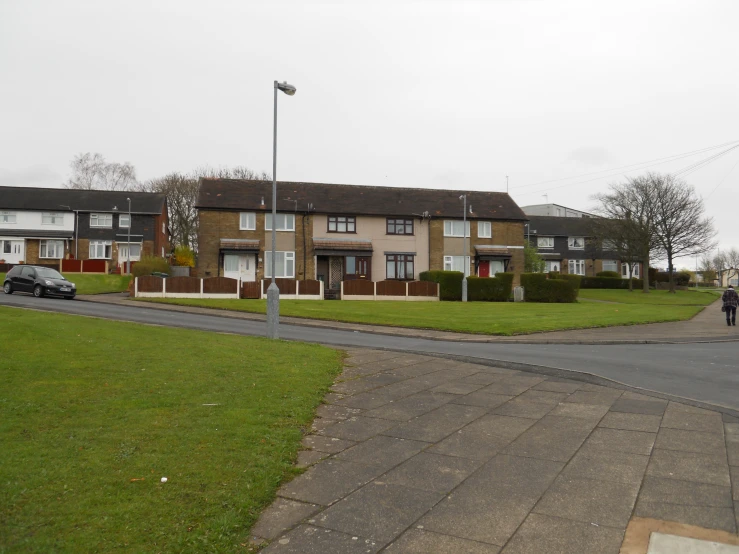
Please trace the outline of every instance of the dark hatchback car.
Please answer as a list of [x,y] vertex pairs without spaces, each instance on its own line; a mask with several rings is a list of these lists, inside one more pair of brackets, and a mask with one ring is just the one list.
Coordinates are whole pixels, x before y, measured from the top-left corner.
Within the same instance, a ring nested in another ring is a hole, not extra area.
[[42,266],[24,265],[19,265],[13,267],[6,275],[3,287],[5,294],[11,294],[15,292],[29,292],[38,298],[47,295],[60,296],[71,300],[76,296],[76,288],[75,284],[67,280],[56,270]]

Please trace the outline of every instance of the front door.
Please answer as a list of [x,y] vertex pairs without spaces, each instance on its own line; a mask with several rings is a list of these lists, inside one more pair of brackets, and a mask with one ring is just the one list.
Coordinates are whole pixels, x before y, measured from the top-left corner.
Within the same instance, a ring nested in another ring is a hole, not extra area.
[[478,276],[481,277],[489,277],[490,273],[490,262],[488,261],[481,261],[479,262],[478,271]]
[[347,256],[345,259],[345,279],[348,280],[360,279],[367,280],[371,280],[371,257],[363,257]]
[[329,257],[329,289],[340,289],[343,278],[343,273],[344,259],[341,257]]
[[25,248],[24,240],[17,240],[5,239],[0,241],[0,259],[4,259],[6,263],[13,264],[17,264],[24,260]]
[[224,257],[224,269],[223,273],[225,277],[236,279],[243,281],[250,281],[252,282],[256,280],[256,266],[254,254],[243,254],[239,255],[231,254],[226,254]]

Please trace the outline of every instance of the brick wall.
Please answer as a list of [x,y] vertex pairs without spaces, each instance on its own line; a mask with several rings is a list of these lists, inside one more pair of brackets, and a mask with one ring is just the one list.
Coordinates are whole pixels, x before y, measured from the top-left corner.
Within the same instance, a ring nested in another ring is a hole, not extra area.
[[28,264],[34,264],[42,262],[39,258],[40,241],[36,239],[27,239],[25,243],[25,257],[23,261]]

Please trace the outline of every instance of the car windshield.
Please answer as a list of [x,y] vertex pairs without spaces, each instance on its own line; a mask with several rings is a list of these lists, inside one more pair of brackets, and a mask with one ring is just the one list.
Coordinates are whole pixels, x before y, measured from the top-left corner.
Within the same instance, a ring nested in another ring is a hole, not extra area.
[[36,268],[36,272],[39,277],[53,279],[64,279],[64,277],[57,271],[53,269],[49,268]]

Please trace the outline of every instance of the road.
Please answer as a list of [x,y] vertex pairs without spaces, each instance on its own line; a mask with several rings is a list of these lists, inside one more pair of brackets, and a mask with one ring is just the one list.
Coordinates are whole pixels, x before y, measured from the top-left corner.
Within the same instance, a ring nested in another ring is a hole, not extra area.
[[[462,356],[486,360],[535,365],[590,373],[631,386],[725,407],[739,411],[739,342],[678,344],[595,345],[581,345],[461,343],[281,324],[281,338],[339,346],[378,348],[436,354]],[[0,305],[11,306],[141,323],[247,335],[265,336],[265,324],[260,321],[250,321],[217,316],[164,311],[158,309],[46,298],[40,299],[20,294],[0,295]]]

